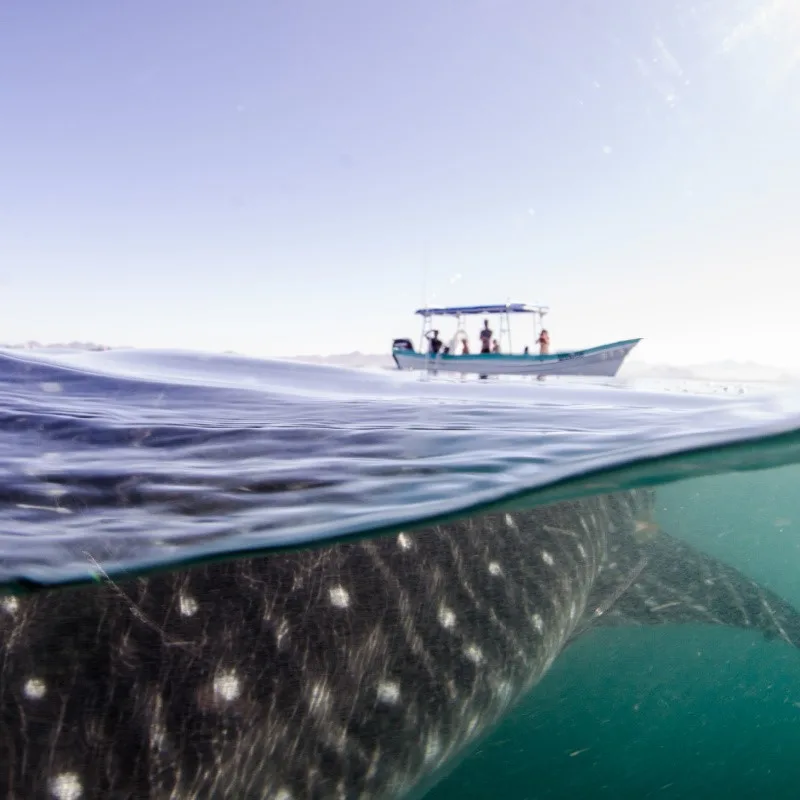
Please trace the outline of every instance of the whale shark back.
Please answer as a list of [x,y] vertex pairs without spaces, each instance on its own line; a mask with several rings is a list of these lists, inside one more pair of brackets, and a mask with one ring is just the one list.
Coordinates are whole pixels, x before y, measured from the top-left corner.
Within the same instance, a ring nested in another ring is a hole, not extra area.
[[256,558],[244,558],[88,587],[0,598],[0,797],[107,798],[377,798],[406,796],[440,778],[544,674],[568,642],[592,625],[699,622],[750,627],[797,645],[800,616],[791,606],[739,573],[652,528],[653,492],[635,491],[566,502],[522,512],[481,514],[458,522],[378,538]]
[[271,797],[278,798],[399,796],[446,768],[456,754],[487,730],[548,669],[579,621],[605,553],[607,531],[633,523],[633,506],[593,498],[514,514],[484,514],[452,524],[315,549],[204,565],[149,577],[4,599],[0,608],[1,653],[0,797]]

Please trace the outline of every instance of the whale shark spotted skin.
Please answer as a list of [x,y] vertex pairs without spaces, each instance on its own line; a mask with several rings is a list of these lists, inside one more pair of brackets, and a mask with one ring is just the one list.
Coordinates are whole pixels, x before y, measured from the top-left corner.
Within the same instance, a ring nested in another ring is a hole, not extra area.
[[800,641],[800,615],[786,603],[736,571],[661,533],[642,537],[643,522],[653,508],[653,492],[638,490],[566,502],[510,514],[491,513],[391,536],[198,566],[143,578],[0,598],[0,798],[173,798],[269,798],[273,800],[401,797],[430,785],[544,675],[570,640],[593,625],[703,622],[753,628],[797,646]]

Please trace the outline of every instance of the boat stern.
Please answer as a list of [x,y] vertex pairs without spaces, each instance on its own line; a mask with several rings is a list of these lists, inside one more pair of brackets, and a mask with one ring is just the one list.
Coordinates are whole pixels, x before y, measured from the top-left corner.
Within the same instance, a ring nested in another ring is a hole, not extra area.
[[415,353],[415,349],[411,340],[404,338],[397,338],[393,340],[392,347],[392,356],[398,369],[403,369],[403,366],[398,358],[398,355],[409,354]]

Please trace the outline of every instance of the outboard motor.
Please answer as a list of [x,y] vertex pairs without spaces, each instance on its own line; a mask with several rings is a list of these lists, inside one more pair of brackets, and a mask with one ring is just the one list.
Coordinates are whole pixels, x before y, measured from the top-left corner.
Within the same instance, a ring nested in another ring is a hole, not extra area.
[[402,368],[394,353],[399,350],[401,351],[414,352],[415,348],[410,340],[406,338],[400,338],[395,340],[394,338],[392,348],[393,358],[399,370]]

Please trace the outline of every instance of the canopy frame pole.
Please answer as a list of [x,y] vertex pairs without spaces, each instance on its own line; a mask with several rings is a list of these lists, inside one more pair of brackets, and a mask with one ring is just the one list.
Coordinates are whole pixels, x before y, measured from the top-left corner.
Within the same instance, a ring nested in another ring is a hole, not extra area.
[[425,369],[422,374],[423,375],[427,374],[429,367],[430,350],[428,334],[431,324],[431,318],[428,314],[423,315],[422,329],[420,341],[420,351],[424,353],[425,361]]

